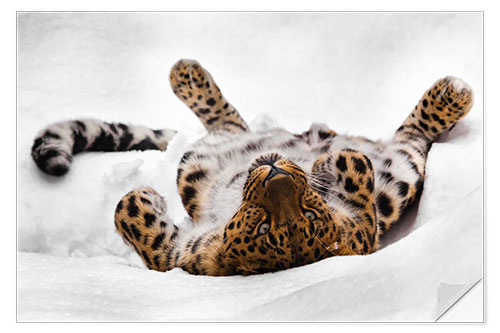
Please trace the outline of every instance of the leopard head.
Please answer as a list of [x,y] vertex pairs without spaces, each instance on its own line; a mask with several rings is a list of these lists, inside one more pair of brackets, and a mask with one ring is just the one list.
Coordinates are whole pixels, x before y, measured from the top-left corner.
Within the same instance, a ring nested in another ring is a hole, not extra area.
[[320,195],[308,185],[307,176],[299,166],[277,154],[272,154],[258,157],[251,165],[243,191],[243,198],[239,209],[226,225],[224,230],[223,251],[229,265],[233,267],[236,274],[254,274],[275,271],[308,264],[333,255],[338,235],[329,207]]

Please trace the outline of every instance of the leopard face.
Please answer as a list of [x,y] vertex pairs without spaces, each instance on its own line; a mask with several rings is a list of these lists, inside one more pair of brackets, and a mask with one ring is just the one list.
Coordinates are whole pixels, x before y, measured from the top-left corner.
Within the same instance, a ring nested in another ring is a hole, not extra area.
[[335,243],[338,239],[338,235],[330,209],[321,196],[308,185],[306,173],[292,161],[287,160],[276,154],[258,157],[249,169],[249,174],[244,187],[242,203],[239,209],[226,225],[224,231],[223,252],[228,262],[238,274],[254,274],[286,269],[311,263],[333,255]]

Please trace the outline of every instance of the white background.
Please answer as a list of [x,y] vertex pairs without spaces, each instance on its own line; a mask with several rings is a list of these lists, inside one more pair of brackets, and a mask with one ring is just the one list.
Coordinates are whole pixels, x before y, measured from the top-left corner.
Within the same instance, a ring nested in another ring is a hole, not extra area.
[[[241,109],[241,105],[237,105],[240,106],[240,110]],[[12,72],[11,70],[10,72]],[[12,21],[12,18],[11,19]],[[491,22],[491,21],[490,20],[490,22]],[[488,26],[488,25],[487,24],[487,26]],[[488,76],[487,77],[488,79]],[[7,88],[7,90],[8,90],[8,89]],[[12,92],[12,89],[11,90]],[[490,117],[490,119],[491,119],[491,118]]]

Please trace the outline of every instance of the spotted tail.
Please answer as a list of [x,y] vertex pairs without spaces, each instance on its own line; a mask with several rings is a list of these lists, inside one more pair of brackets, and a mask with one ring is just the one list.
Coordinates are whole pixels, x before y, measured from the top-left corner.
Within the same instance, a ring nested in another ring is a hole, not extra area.
[[169,141],[176,132],[170,129],[154,130],[138,125],[126,125],[122,123],[110,123],[93,119],[86,119],[60,122],[52,124],[40,132],[36,138],[32,147],[32,157],[39,168],[45,173],[56,176],[62,176],[68,172],[74,155],[83,151],[117,151],[140,150],[166,150]]

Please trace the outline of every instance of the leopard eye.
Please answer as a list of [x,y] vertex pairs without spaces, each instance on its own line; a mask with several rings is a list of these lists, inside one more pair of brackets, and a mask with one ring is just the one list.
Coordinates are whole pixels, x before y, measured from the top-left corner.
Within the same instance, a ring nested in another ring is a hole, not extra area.
[[309,221],[312,221],[317,219],[317,218],[316,214],[312,211],[306,211],[304,215]]
[[260,226],[258,231],[261,235],[266,233],[270,230],[270,226],[269,223],[262,223]]

